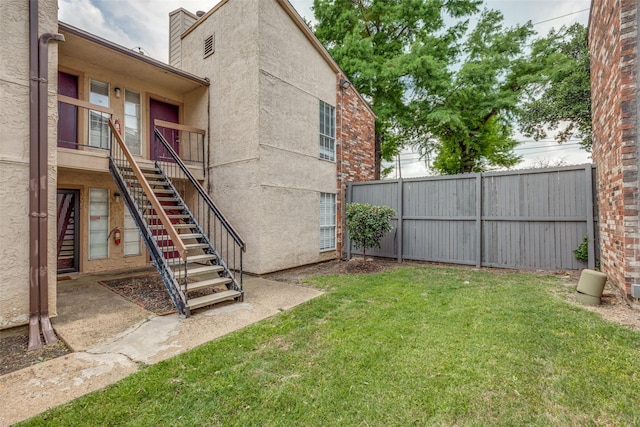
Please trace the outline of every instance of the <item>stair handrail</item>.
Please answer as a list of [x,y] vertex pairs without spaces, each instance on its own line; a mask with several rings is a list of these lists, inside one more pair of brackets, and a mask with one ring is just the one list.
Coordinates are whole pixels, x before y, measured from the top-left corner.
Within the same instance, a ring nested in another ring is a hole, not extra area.
[[213,201],[208,194],[197,181],[188,168],[170,145],[156,126],[161,126],[163,122],[156,120],[154,122],[154,131],[155,135],[162,143],[164,147],[187,177],[197,191],[213,212],[220,222],[238,245],[243,252],[246,252],[246,244],[220,211],[218,209]]
[[111,132],[130,165],[144,192],[158,216],[161,222],[174,244],[182,260],[186,262],[187,258],[187,249],[161,204],[157,199],[154,193],[136,162],[130,152],[116,128],[111,118],[109,124]]

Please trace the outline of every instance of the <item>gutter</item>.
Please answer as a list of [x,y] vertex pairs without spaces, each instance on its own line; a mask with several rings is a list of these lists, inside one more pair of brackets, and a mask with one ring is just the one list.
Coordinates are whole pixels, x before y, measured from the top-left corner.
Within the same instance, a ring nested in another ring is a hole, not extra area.
[[29,339],[28,350],[42,348],[41,331],[47,345],[58,342],[48,314],[48,199],[48,43],[53,40],[64,41],[64,37],[59,34],[46,33],[38,37],[38,0],[30,0],[29,9],[29,83],[30,100],[29,104],[30,122],[30,180],[29,185],[30,237],[29,304]]

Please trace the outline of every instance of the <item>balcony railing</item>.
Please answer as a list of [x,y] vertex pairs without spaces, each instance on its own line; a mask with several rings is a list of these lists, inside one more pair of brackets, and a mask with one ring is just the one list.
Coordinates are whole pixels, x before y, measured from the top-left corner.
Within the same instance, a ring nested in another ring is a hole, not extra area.
[[[205,130],[160,120],[154,120],[154,125],[157,130],[164,138],[174,151],[186,165],[202,167],[203,173],[205,165]],[[162,162],[174,162],[173,158],[164,146],[154,135],[154,155],[153,159]]]
[[113,114],[113,109],[107,108],[84,101],[62,95],[58,95],[59,110],[58,135],[58,147],[72,149],[83,150],[87,149],[106,150],[110,149],[112,137],[109,127],[109,121]]

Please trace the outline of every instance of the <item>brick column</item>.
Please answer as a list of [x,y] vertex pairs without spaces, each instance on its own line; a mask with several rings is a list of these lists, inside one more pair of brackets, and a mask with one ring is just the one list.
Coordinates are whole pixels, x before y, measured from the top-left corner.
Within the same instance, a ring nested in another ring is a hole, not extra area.
[[593,133],[593,159],[597,166],[597,198],[599,213],[600,257],[601,268],[611,282],[618,286],[623,293],[629,293],[631,283],[640,283],[640,237],[638,215],[638,175],[639,147],[637,143],[638,113],[638,77],[637,48],[638,0],[603,0],[592,3],[589,31],[589,45],[591,57],[591,78]]
[[340,81],[346,77],[338,73],[336,83],[337,87],[336,114],[336,154],[337,176],[337,246],[338,256],[342,256],[345,251],[344,245],[345,227],[344,215],[346,207],[346,187],[348,182],[355,182],[373,180],[376,176],[375,116],[371,109],[358,92],[352,86],[346,89],[340,88]]

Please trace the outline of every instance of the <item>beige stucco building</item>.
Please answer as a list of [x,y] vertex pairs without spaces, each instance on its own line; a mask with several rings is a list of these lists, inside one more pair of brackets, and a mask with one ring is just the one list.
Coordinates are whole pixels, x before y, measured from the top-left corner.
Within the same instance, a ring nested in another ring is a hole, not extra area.
[[[0,296],[0,330],[28,324],[35,285],[46,284],[49,316],[55,316],[57,275],[136,269],[155,264],[162,274],[176,278],[185,276],[170,269],[174,258],[193,259],[234,257],[222,263],[230,277],[239,270],[238,255],[244,272],[259,274],[340,257],[342,250],[342,210],[346,181],[374,179],[374,115],[360,95],[348,85],[340,69],[286,0],[222,0],[212,10],[197,15],[180,8],[169,15],[171,66],[58,21],[56,0],[30,1],[39,5],[39,33],[60,33],[66,41],[48,43],[48,113],[46,117],[48,156],[48,233],[46,267],[29,260],[35,244],[30,233],[30,187],[29,64],[29,4],[23,0],[3,0],[0,28],[3,37],[2,58],[13,57],[16,61],[0,61],[0,117],[6,130],[0,149],[0,199],[4,205],[1,224],[16,240],[0,249],[0,259],[5,268]],[[190,174],[217,206],[199,218],[203,198],[194,190],[180,190]],[[130,178],[138,168],[160,204],[154,206]],[[168,149],[154,134],[154,125],[181,159],[167,160],[162,153]],[[234,236],[219,237],[220,221],[204,219],[220,214]],[[119,165],[116,152],[125,146],[135,166]],[[33,282],[29,272],[47,269],[47,280]],[[239,249],[222,249],[235,235],[243,240]],[[165,164],[163,184],[155,174],[157,162]],[[156,247],[163,238],[178,246],[170,250]],[[172,230],[157,234],[165,220]],[[166,218],[148,218],[164,210]],[[357,157],[357,166],[348,161]]]

